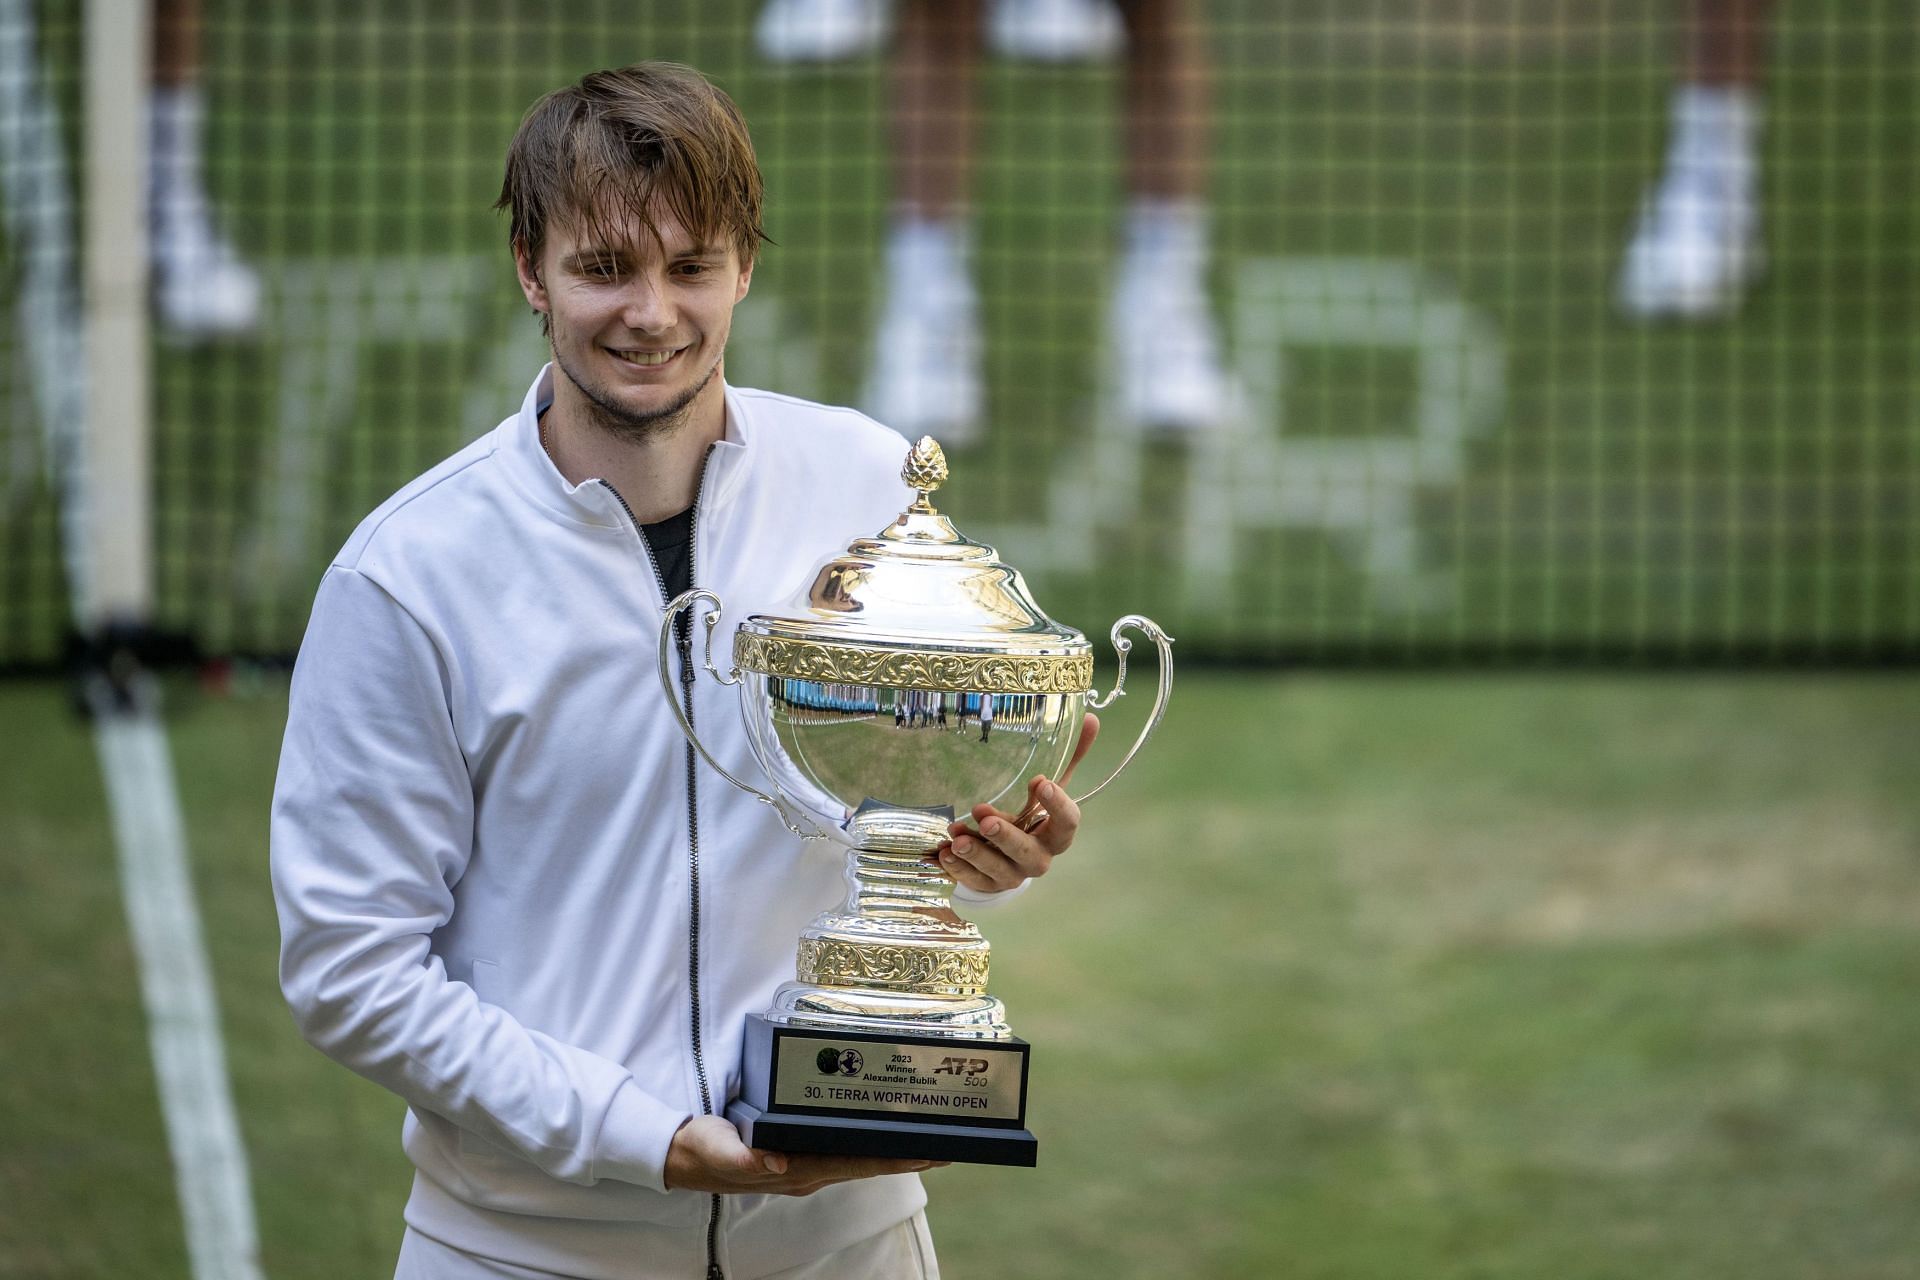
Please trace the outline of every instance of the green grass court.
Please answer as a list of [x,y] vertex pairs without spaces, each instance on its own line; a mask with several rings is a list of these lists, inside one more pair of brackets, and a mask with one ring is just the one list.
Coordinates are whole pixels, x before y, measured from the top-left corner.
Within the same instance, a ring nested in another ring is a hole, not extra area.
[[[1032,1123],[1044,1142],[1037,1171],[952,1168],[929,1176],[933,1221],[950,1277],[1721,1277],[1841,1280],[1906,1277],[1920,1248],[1920,932],[1920,794],[1913,789],[1920,683],[1912,678],[1183,676],[1163,735],[1090,815],[1084,840],[1025,904],[984,922],[996,949],[995,988],[1036,1050]],[[19,745],[0,792],[0,1276],[184,1275],[184,1251],[92,748],[53,684],[0,684],[0,716]],[[285,697],[202,702],[179,690],[172,734],[269,1274],[277,1280],[385,1274],[409,1170],[398,1150],[399,1103],[300,1043],[274,986],[276,932],[266,877],[266,813]]]
[[[928,1178],[947,1276],[1338,1278],[1342,1280],[1905,1280],[1920,1251],[1920,675],[1525,675],[1512,659],[1905,660],[1920,654],[1920,39],[1908,0],[1795,0],[1775,6],[1764,155],[1767,280],[1732,320],[1701,326],[1627,324],[1609,302],[1621,243],[1660,153],[1678,6],[1672,0],[1215,0],[1214,304],[1254,415],[1205,441],[1142,440],[1114,427],[1099,337],[1121,215],[1115,69],[985,63],[973,208],[989,370],[989,438],[959,450],[941,508],[1027,573],[1045,610],[1093,636],[1105,686],[1107,621],[1138,610],[1179,636],[1182,668],[1163,735],[1091,810],[1085,839],[1027,903],[983,921],[1016,1030],[1033,1041],[1037,1171],[950,1168]],[[160,619],[219,653],[290,654],[327,557],[389,492],[514,409],[544,350],[516,292],[493,200],[512,127],[533,97],[592,68],[654,56],[694,62],[739,98],[766,166],[772,237],[728,355],[733,381],[845,403],[865,377],[887,200],[881,62],[785,71],[756,62],[746,37],[758,0],[530,7],[516,0],[278,7],[206,0],[209,176],[219,208],[268,285],[269,323],[249,339],[156,348],[155,528]],[[0,681],[10,766],[0,773],[0,1277],[184,1276],[187,1263],[98,764],[59,684]],[[400,1103],[304,1046],[279,1001],[265,839],[285,689],[268,678],[228,700],[172,689],[171,737],[269,1275],[275,1280],[387,1274],[409,1171],[398,1147]],[[26,410],[0,427],[0,668],[52,670],[68,615],[45,441]],[[71,146],[79,135],[77,9],[38,2],[39,56]],[[1505,672],[1342,676],[1196,668],[1189,656],[1352,662],[1489,660]],[[25,320],[0,315],[0,395],[35,403]],[[1145,698],[1131,697],[1100,748],[1117,758]],[[0,236],[0,285],[25,279],[22,248]]]

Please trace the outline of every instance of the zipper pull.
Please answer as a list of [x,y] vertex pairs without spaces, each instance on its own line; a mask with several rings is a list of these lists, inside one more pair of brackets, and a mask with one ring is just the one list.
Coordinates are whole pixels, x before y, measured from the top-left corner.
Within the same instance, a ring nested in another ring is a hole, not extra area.
[[695,681],[695,672],[693,667],[691,629],[690,626],[677,637],[677,647],[679,651],[681,666],[681,683],[690,689]]

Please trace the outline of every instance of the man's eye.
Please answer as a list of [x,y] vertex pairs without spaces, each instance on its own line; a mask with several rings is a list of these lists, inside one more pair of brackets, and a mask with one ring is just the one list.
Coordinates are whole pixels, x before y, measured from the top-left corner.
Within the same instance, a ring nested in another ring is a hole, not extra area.
[[679,270],[681,275],[689,277],[698,277],[709,273],[711,269],[707,264],[694,262],[681,264]]

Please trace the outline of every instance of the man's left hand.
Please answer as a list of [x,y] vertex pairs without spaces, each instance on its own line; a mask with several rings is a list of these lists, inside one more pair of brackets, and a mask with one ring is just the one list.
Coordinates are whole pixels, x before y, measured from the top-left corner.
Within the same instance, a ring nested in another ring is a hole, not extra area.
[[1071,846],[1080,822],[1079,808],[1067,794],[1065,784],[1096,739],[1101,725],[1097,716],[1087,712],[1073,755],[1057,781],[1039,775],[1029,782],[1027,806],[1020,815],[1009,814],[983,803],[972,808],[973,826],[962,820],[949,825],[950,838],[929,857],[958,884],[981,893],[1003,892],[1019,886],[1024,880],[1046,874],[1053,858]]

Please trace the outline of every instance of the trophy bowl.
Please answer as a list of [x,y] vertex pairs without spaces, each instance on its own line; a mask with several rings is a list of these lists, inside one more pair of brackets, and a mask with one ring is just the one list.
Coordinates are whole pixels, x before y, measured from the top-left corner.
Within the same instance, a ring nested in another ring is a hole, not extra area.
[[[907,1069],[914,1047],[966,1041],[1005,1041],[1004,1057],[944,1055],[941,1061],[980,1066],[970,1086],[1002,1089],[994,1114],[1024,1110],[1025,1044],[1011,1034],[1002,1002],[987,993],[989,943],[951,906],[954,883],[926,857],[948,837],[948,825],[982,803],[1007,811],[1029,830],[1045,821],[1045,811],[1026,803],[1028,781],[1040,774],[1057,779],[1073,753],[1087,708],[1102,709],[1123,695],[1131,630],[1145,634],[1158,648],[1159,690],[1145,725],[1112,774],[1075,800],[1088,800],[1115,778],[1150,737],[1163,715],[1171,683],[1170,638],[1149,619],[1129,614],[1110,633],[1119,664],[1112,690],[1094,694],[1092,646],[1080,632],[1052,621],[1035,605],[1023,579],[989,547],[965,538],[928,501],[948,473],[938,444],[925,437],[911,451],[902,475],[917,499],[890,527],[826,560],[778,612],[751,615],[734,628],[730,669],[715,667],[712,647],[725,605],[700,587],[670,602],[660,633],[659,674],[670,705],[690,742],[723,778],[772,807],[793,834],[846,847],[849,896],[809,924],[799,939],[795,980],[779,987],[769,1012],[749,1024],[747,1091],[765,1091],[782,1058],[781,1033],[802,1029],[861,1039],[873,1052],[835,1059],[844,1050],[814,1034],[795,1040],[794,1054],[815,1053],[820,1062],[863,1062],[883,1048],[900,1073],[885,1081],[930,1080],[932,1075]],[[704,667],[714,679],[737,688],[751,750],[767,787],[734,777],[700,743],[669,664],[669,652],[680,652],[682,684],[694,680],[690,611],[704,601]],[[936,1143],[944,1158],[1001,1159]],[[980,1100],[962,1092],[954,1106]]]

